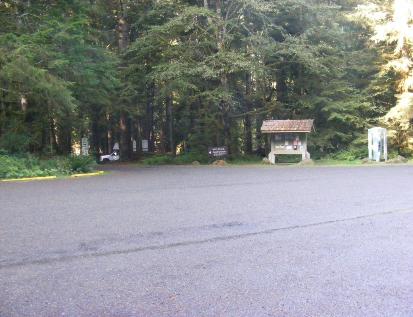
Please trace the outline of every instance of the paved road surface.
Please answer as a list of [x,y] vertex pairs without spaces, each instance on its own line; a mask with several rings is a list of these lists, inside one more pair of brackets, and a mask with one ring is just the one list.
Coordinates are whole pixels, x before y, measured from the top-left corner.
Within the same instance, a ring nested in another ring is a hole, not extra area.
[[169,316],[361,316],[377,316],[402,317],[413,316],[413,166],[394,167],[318,168],[283,168],[251,167],[228,168],[210,167],[115,168],[109,175],[99,177],[23,183],[0,183],[0,317],[45,316],[92,316],[96,317]]

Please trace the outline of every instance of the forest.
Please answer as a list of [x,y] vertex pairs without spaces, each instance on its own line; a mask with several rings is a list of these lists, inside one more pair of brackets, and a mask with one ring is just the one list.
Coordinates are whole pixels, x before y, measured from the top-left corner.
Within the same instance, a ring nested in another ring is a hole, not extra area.
[[[89,137],[92,154],[109,153],[115,143],[119,142],[122,160],[133,159],[141,155],[141,140],[148,140],[149,152],[164,154],[204,153],[209,146],[227,146],[231,155],[251,155],[265,151],[267,140],[259,131],[264,119],[315,119],[315,132],[310,135],[310,150],[315,158],[342,153],[351,153],[360,158],[367,156],[367,128],[380,125],[389,129],[391,150],[406,156],[410,155],[413,115],[413,2],[409,0],[105,0],[0,0],[0,151],[10,154],[29,153],[40,156],[70,155],[80,143],[82,137]],[[138,146],[137,153],[132,152],[134,140]]]

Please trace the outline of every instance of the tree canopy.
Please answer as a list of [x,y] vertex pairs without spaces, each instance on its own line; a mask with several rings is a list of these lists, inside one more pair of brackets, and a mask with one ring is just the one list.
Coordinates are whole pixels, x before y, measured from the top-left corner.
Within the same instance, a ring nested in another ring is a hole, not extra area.
[[366,129],[374,125],[385,125],[392,131],[391,139],[394,150],[408,152],[413,112],[412,0],[406,0],[144,0],[66,0],[2,0],[0,5],[0,148],[10,152],[30,152],[42,154],[69,154],[82,137],[89,136],[94,153],[110,152],[115,142],[120,142],[122,158],[133,158],[132,141],[148,140],[150,151],[162,153],[203,152],[209,146],[227,145],[232,154],[250,154],[265,150],[267,140],[259,133],[263,119],[315,119],[316,132],[311,138],[311,151],[317,156],[366,147]]

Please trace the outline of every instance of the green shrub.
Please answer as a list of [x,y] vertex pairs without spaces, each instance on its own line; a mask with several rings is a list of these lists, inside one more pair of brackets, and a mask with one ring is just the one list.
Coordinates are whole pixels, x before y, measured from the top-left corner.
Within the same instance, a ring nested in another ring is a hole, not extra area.
[[195,161],[197,161],[201,163],[208,163],[208,156],[204,154],[197,152],[188,152],[190,153],[180,154],[182,155],[177,155],[174,160],[175,162],[175,164],[190,164]]
[[3,178],[12,177],[8,175],[10,175],[16,173],[20,170],[22,170],[26,167],[21,162],[6,155],[1,155],[0,158],[0,178]]
[[54,171],[46,169],[42,169],[37,165],[35,165],[35,160],[26,158],[20,158],[4,155],[0,155],[0,178],[21,178],[26,177],[45,176],[52,175]]
[[408,148],[404,148],[400,150],[400,155],[405,157],[407,158],[411,158],[413,156],[413,152],[412,149]]
[[8,155],[9,154],[7,150],[3,148],[0,148],[0,156],[4,155]]
[[7,150],[7,152],[12,153],[23,153],[28,150],[31,138],[30,139],[30,135],[23,133],[19,133],[11,132],[11,131],[4,134],[0,137],[0,148]]
[[156,156],[149,157],[144,159],[143,162],[144,164],[149,165],[160,165],[173,164],[173,157],[169,155],[154,155]]
[[42,176],[61,175],[67,175],[73,173],[77,173],[88,172],[92,170],[95,164],[94,160],[88,157],[77,157],[73,156],[68,158],[64,157],[60,157],[47,159],[40,159],[34,156],[27,154],[23,154],[18,156],[4,155],[0,154],[0,178],[18,178]]
[[360,149],[351,149],[343,151],[338,152],[331,155],[331,159],[350,161],[354,161],[360,159],[362,159],[368,157],[368,152],[367,148],[362,148]]
[[71,170],[70,168],[69,159],[66,157],[55,157],[57,158],[50,159],[46,159],[38,160],[39,167],[43,170],[47,170],[52,171],[56,174],[61,175],[65,175],[70,174]]
[[92,158],[88,156],[70,156],[68,159],[68,166],[71,172],[87,173],[93,170],[96,164],[95,160]]

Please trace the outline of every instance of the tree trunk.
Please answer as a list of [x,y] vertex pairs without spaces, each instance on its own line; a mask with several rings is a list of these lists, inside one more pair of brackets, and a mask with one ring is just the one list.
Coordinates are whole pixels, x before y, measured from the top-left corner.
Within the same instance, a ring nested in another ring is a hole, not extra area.
[[92,145],[93,151],[96,156],[99,156],[100,146],[100,141],[101,139],[99,125],[99,117],[97,113],[95,113],[92,118]]
[[174,139],[173,112],[173,99],[172,95],[171,95],[167,97],[167,117],[168,127],[169,149],[172,155],[175,156],[176,154],[176,148]]
[[[118,20],[117,30],[118,32],[118,47],[120,53],[124,52],[127,48],[129,43],[129,26],[126,17],[126,11],[122,1],[120,1],[120,16]],[[130,135],[128,135],[127,122],[129,120],[127,112],[125,110],[121,110],[120,115],[119,123],[120,133],[120,150],[121,158],[129,159],[130,153]]]
[[[5,97],[5,93],[2,89],[1,91],[0,102],[0,136],[1,136],[5,133],[6,127],[6,105],[4,101]],[[5,86],[3,83],[3,87]]]
[[121,111],[119,123],[120,141],[120,148],[121,158],[128,159],[129,157],[129,142],[128,138],[127,119],[128,121],[127,115],[125,111]]
[[106,139],[106,145],[105,154],[107,154],[111,152],[114,144],[113,137],[113,130],[112,119],[111,115],[108,110],[106,117],[106,124],[107,128]]
[[141,122],[138,116],[132,123],[133,127],[132,128],[133,132],[132,133],[133,139],[135,140],[136,144],[136,152],[133,152],[133,158],[136,159],[140,157],[142,155],[140,146],[142,138],[142,133]]
[[217,13],[219,17],[221,17],[222,11],[222,5],[221,0],[216,0],[216,13]]
[[246,75],[245,82],[245,91],[246,111],[247,113],[244,118],[244,142],[245,140],[244,147],[244,153],[247,154],[252,154],[252,128],[251,117],[248,113],[251,109],[251,102],[250,98],[251,90],[251,76],[248,72]]
[[15,7],[16,23],[16,27],[17,31],[20,31],[22,26],[22,22],[21,15],[22,14],[20,10],[21,5],[20,0],[15,0]]
[[[224,143],[228,148],[229,153],[231,153],[231,135],[230,124],[229,109],[229,105],[227,101],[223,99],[221,102],[222,117],[224,130]],[[223,25],[218,31],[217,38],[217,46],[219,51],[224,50],[225,46],[225,40],[226,28],[224,22],[225,22],[222,16],[222,4],[221,0],[216,0],[216,12],[219,18]],[[221,85],[225,91],[229,90],[228,89],[228,81],[227,74],[223,73],[220,79]],[[221,144],[216,144],[219,145]]]
[[257,152],[263,152],[264,150],[265,154],[266,144],[265,135],[261,133],[261,126],[264,119],[264,115],[260,114],[256,116],[255,121],[255,132],[257,148]]
[[120,1],[120,16],[118,20],[117,30],[118,32],[118,47],[120,52],[124,52],[128,46],[129,42],[129,27],[128,23],[126,19],[126,12],[124,7],[122,1]]
[[55,125],[54,120],[51,116],[49,120],[50,128],[50,154],[53,155],[53,154],[58,152],[58,146],[56,138],[56,136]]
[[71,147],[71,139],[72,127],[70,122],[66,123],[64,119],[63,120],[59,120],[58,125],[57,133],[58,145],[58,152],[61,154],[66,154],[64,155],[70,154],[72,150]]
[[288,88],[286,82],[286,72],[283,68],[277,72],[276,83],[276,89],[277,101],[283,105],[287,104],[287,90]]
[[154,115],[153,106],[155,94],[155,85],[153,82],[149,84],[148,91],[148,97],[146,107],[146,119],[145,130],[146,130],[144,134],[145,137],[148,141],[149,152],[154,152],[155,148],[154,143],[154,133],[153,129],[154,121]]
[[66,146],[67,146],[65,150],[65,154],[67,155],[72,153],[72,134],[71,127],[66,136]]

